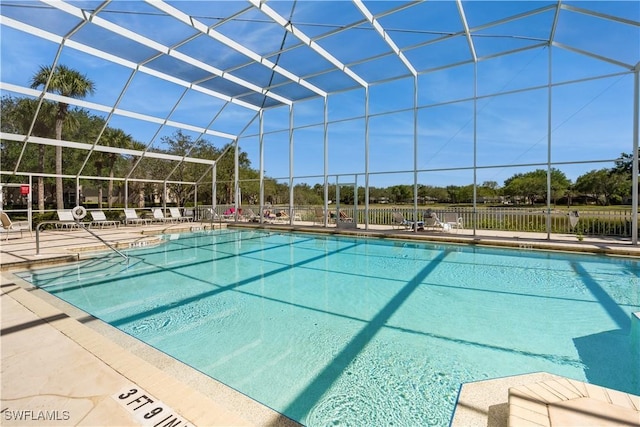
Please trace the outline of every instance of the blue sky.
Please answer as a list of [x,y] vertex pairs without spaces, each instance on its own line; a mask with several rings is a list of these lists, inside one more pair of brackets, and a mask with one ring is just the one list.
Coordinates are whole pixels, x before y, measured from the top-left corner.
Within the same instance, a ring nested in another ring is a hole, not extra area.
[[[474,105],[474,65],[470,63],[438,70],[441,66],[470,59],[469,44],[464,36],[453,37],[431,44],[427,42],[461,30],[462,24],[454,1],[431,1],[378,19],[399,48],[421,46],[405,50],[406,57],[418,70],[418,157],[414,159],[413,77],[386,82],[386,78],[408,73],[395,54],[363,64],[358,60],[390,51],[388,45],[365,24],[318,40],[318,44],[371,84],[369,91],[369,159],[370,185],[412,184],[414,174],[395,171],[426,170],[419,174],[419,182],[434,185],[463,185],[473,183],[474,140],[476,144],[477,183],[489,180],[501,183],[515,173],[539,168],[532,166],[513,168],[504,165],[547,162],[548,109],[551,105],[551,162],[588,162],[582,164],[557,166],[572,179],[589,170],[613,166],[597,162],[632,150],[633,126],[633,76],[623,64],[634,66],[640,59],[640,7],[636,1],[562,2],[571,7],[561,11],[550,57],[548,46],[538,45],[549,35],[554,9],[482,30],[483,24],[532,9],[544,8],[554,2],[463,1],[469,26],[477,29],[473,38],[477,55],[478,99]],[[257,112],[232,103],[223,108],[224,101],[138,71],[123,94],[120,109],[203,128],[219,113],[211,129],[226,134],[241,135],[240,144],[256,168],[260,163]],[[332,67],[330,63],[302,45],[270,60],[322,87],[355,89],[329,95],[328,157],[330,175],[342,175],[339,180],[364,182],[365,160],[365,90],[339,72],[313,76],[314,72]],[[26,87],[39,66],[52,64],[59,44],[17,29],[3,18],[1,41],[1,65],[2,95],[25,96],[7,89],[7,85]],[[316,98],[295,103],[294,116],[294,175],[311,184],[319,182],[324,171],[323,100]],[[156,8],[138,1],[112,2],[109,12],[99,16],[168,46],[194,34],[194,30],[168,17],[160,17]],[[96,83],[96,93],[85,100],[105,107],[115,104],[132,72],[130,68],[70,47],[63,48],[59,62],[84,73]],[[319,2],[297,1],[292,21],[311,38],[363,18],[351,1]],[[277,51],[283,43],[283,30],[255,8],[219,28],[220,32],[262,55]],[[289,106],[264,110],[265,171],[268,176],[284,178],[289,175]],[[79,20],[58,10],[24,8],[39,3],[2,1],[2,15],[59,34],[66,34]],[[80,31],[70,39],[137,62],[153,56],[154,50],[92,26]],[[116,115],[109,124],[123,129],[140,142],[158,145],[162,136],[171,135],[178,128]],[[251,6],[247,2],[169,2],[210,26],[217,17]],[[219,44],[217,52],[200,39],[178,49],[185,53],[220,66],[249,62],[243,55]],[[150,64],[161,72],[174,72],[182,78],[196,80],[207,74],[167,56]],[[238,77],[260,81],[274,77],[276,82],[286,80],[257,65],[235,69]],[[399,6],[402,2],[364,2],[373,14]],[[267,3],[282,16],[290,15],[293,2],[277,1]],[[579,13],[582,8],[627,20],[623,23]],[[275,90],[295,97],[306,91],[288,85]],[[547,86],[549,59],[553,64],[551,102]],[[537,46],[508,56],[489,57],[495,53]],[[301,42],[288,33],[283,46],[295,47]],[[219,147],[229,139],[209,135],[207,139]],[[98,2],[68,2],[77,7],[93,8]],[[179,128],[196,139],[200,132]],[[237,90],[235,83],[229,83],[229,90]],[[105,111],[91,111],[106,118]],[[135,15],[132,11],[156,15]]]

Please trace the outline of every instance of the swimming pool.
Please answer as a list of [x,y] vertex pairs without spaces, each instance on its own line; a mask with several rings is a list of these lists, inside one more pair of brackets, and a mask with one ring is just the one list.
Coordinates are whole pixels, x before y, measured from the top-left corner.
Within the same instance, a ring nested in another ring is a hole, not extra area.
[[129,264],[110,256],[66,266],[20,274],[24,279],[183,362],[306,425],[448,425],[461,383],[542,370],[640,395],[640,372],[630,343],[630,314],[640,310],[640,261],[634,259],[383,240],[271,232],[226,230],[167,236],[166,244],[132,250]]

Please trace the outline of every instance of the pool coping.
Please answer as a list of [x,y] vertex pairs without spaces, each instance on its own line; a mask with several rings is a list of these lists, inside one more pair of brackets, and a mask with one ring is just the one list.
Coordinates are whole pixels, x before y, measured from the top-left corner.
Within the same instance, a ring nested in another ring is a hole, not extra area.
[[433,231],[419,231],[373,228],[368,230],[357,228],[353,229],[331,228],[303,225],[295,225],[268,223],[249,223],[240,222],[227,224],[227,228],[243,228],[260,229],[274,231],[285,231],[342,236],[402,240],[420,242],[430,242],[492,247],[500,247],[524,250],[538,250],[611,255],[626,257],[640,257],[640,247],[605,239],[586,241],[570,241],[575,237],[562,235],[562,239],[548,239],[538,236],[542,233],[510,233],[503,233],[505,236],[469,235],[449,232]]

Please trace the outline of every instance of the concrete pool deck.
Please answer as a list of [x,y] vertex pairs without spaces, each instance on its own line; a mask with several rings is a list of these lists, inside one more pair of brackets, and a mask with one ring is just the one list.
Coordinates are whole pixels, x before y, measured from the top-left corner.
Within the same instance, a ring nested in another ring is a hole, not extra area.
[[[187,425],[212,426],[236,425],[293,426],[297,423],[134,339],[18,278],[11,272],[92,256],[93,252],[106,249],[97,239],[82,230],[47,231],[40,235],[40,255],[35,253],[35,236],[2,240],[1,259],[2,274],[1,392],[2,425],[92,425],[111,426],[134,425],[161,425],[181,421],[180,427]],[[550,241],[543,235],[500,235],[474,236],[471,231],[414,233],[402,230],[392,230],[388,227],[369,230],[347,230],[345,234],[365,234],[389,238],[444,241],[516,247],[525,250],[541,249],[572,250],[640,257],[640,248],[624,243],[596,239],[578,242],[574,236],[559,236]],[[156,235],[208,228],[211,224],[163,224],[95,230],[103,239],[118,248],[158,243]],[[468,396],[461,394],[453,426],[505,425],[503,416],[499,424],[491,424],[491,410],[508,404],[508,390],[512,383],[500,385],[491,392],[484,388],[471,387],[470,397],[494,398],[493,403],[465,412]],[[311,224],[295,224],[298,231],[335,233],[343,230],[314,228]],[[275,229],[292,229],[281,225],[258,225]],[[548,377],[526,379],[526,383],[540,381]]]

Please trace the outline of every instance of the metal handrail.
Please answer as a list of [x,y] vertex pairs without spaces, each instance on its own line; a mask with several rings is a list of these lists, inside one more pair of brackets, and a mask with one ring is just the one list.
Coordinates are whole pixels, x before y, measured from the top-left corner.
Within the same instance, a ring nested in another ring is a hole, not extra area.
[[[81,228],[85,230],[95,237],[108,247],[126,260],[128,261],[129,257],[121,252],[103,239],[88,228],[83,225],[80,221],[76,220],[75,224],[77,224],[79,228]],[[53,221],[46,221],[40,222],[36,228],[36,255],[40,255],[40,227],[44,225],[51,224],[70,224],[66,221]]]

